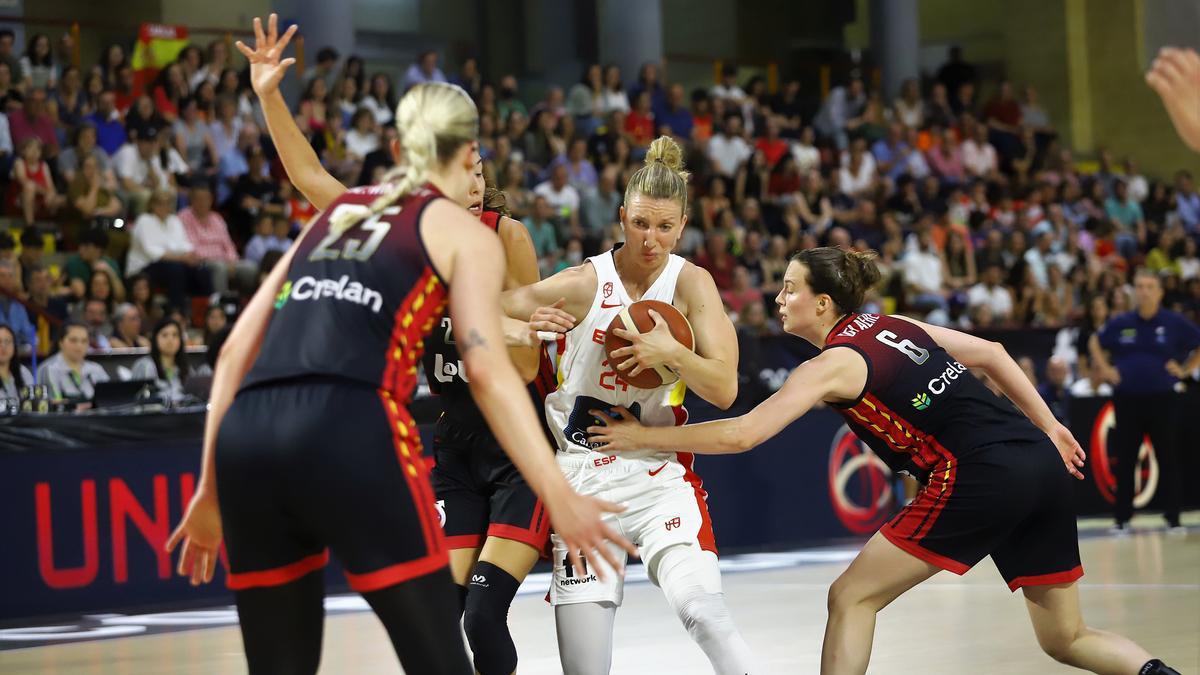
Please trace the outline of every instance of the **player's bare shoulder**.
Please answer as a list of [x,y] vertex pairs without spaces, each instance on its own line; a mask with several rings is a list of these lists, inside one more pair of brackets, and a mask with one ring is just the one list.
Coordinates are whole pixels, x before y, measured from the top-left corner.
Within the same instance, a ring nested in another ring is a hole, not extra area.
[[673,304],[687,316],[705,305],[715,302],[720,305],[721,301],[715,282],[708,271],[690,261],[685,261],[680,271]]

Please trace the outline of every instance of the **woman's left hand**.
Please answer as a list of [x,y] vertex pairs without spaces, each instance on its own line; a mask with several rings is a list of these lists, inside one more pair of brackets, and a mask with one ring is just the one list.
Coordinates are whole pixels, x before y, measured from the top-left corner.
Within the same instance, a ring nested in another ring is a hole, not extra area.
[[635,416],[627,409],[623,407],[617,407],[613,409],[617,417],[612,416],[600,410],[590,410],[589,413],[605,423],[601,426],[589,426],[586,430],[589,435],[589,441],[596,444],[596,449],[604,451],[622,451],[644,449],[644,444],[638,441],[645,428]]
[[679,350],[685,347],[674,338],[666,322],[658,312],[649,309],[649,316],[655,321],[655,327],[648,332],[642,333],[623,328],[614,329],[614,334],[631,342],[630,346],[615,350],[610,355],[611,361],[620,361],[617,370],[626,371],[629,377],[635,377],[644,371],[665,365],[677,355]]
[[1084,475],[1078,470],[1085,465],[1086,454],[1068,429],[1060,423],[1047,434],[1058,450],[1068,472],[1079,480],[1084,480]]

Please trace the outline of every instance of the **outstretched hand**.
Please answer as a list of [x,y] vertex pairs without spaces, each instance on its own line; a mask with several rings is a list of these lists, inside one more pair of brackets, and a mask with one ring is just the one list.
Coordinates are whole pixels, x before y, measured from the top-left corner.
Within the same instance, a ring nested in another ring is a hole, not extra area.
[[641,435],[645,428],[635,416],[627,409],[623,407],[613,408],[616,417],[599,410],[590,410],[589,413],[604,424],[589,426],[586,430],[589,436],[588,441],[596,445],[596,449],[606,452],[644,449],[645,445],[639,441]]
[[[579,575],[586,577],[588,570],[582,558],[592,559],[603,558],[615,573],[622,575],[624,571],[612,547],[619,547],[635,558],[638,554],[636,547],[603,521],[604,513],[621,513],[625,507],[589,496],[582,496],[568,489],[561,494],[546,501],[555,534],[561,538],[568,551],[568,564],[572,565]],[[602,582],[607,577],[602,565],[593,564],[591,569]]]
[[1170,47],[1163,47],[1145,77],[1147,83],[1160,97],[1180,137],[1192,150],[1200,152],[1200,57],[1195,50]]
[[257,95],[262,98],[277,91],[280,83],[288,68],[295,63],[295,59],[290,57],[281,61],[280,57],[299,27],[295,24],[289,27],[282,37],[278,37],[278,21],[276,13],[272,13],[269,17],[267,31],[264,35],[261,18],[256,17],[253,22],[255,37],[255,48],[252,50],[239,40],[236,44],[237,49],[246,57],[250,64],[250,77],[252,86]]

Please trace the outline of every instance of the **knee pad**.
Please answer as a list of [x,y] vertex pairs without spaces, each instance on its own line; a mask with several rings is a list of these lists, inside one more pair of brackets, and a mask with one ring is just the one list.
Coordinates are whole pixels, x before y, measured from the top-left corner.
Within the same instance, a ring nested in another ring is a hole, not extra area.
[[482,675],[509,675],[516,669],[517,661],[516,650],[507,626],[507,619],[510,606],[520,584],[512,575],[490,562],[481,561],[472,569],[465,606],[464,627],[474,658],[475,670]]
[[736,631],[722,591],[719,570],[715,555],[691,545],[682,545],[669,548],[652,562],[653,578],[662,589],[669,603],[694,639],[714,638],[723,634]]
[[1158,659],[1153,659],[1142,666],[1138,675],[1181,675],[1175,670],[1168,666]]

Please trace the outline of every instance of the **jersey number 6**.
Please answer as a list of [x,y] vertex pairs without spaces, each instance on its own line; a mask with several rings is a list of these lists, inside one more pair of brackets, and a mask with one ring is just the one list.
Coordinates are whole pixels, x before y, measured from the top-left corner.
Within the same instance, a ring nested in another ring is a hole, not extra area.
[[907,339],[900,340],[898,335],[893,332],[886,330],[882,330],[875,336],[878,341],[903,353],[911,360],[918,365],[923,364],[929,357],[929,352],[915,345],[911,340]]

